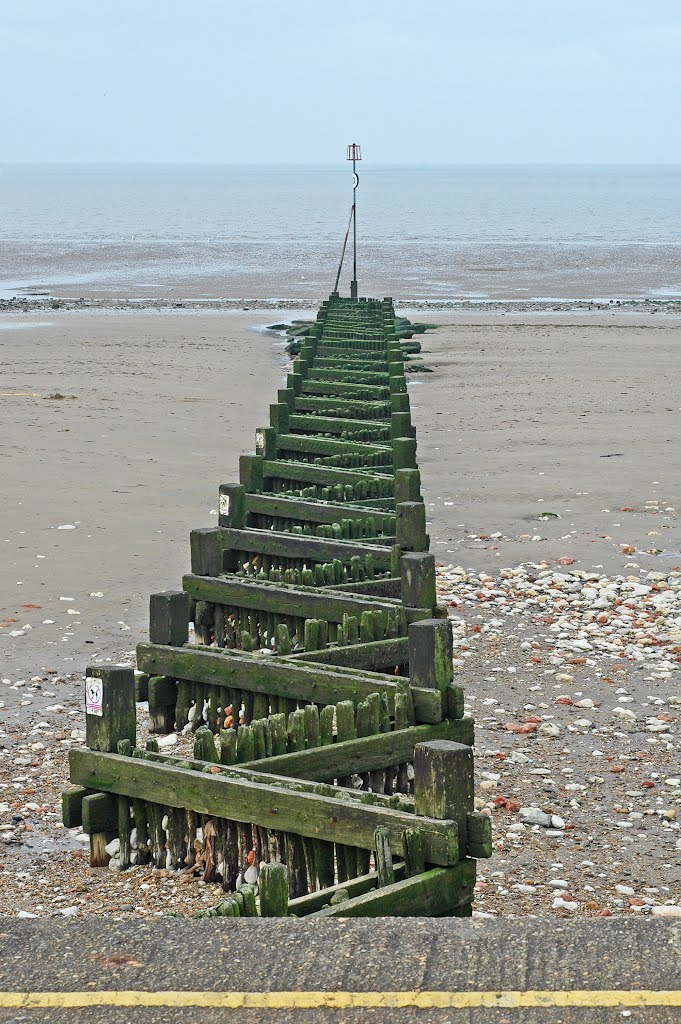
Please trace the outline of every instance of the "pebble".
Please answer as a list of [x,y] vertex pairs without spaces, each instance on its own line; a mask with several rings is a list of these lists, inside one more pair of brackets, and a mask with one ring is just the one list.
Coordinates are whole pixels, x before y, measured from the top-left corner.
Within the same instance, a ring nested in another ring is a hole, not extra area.
[[579,903],[569,899],[565,900],[562,896],[558,896],[553,900],[552,905],[553,909],[562,909],[572,911],[579,909]]
[[550,828],[552,824],[552,815],[546,813],[539,808],[531,807],[520,809],[520,816],[522,821],[532,825],[538,825],[545,828]]
[[157,737],[159,749],[168,748],[177,745],[178,741],[178,736],[174,733],[164,736]]
[[664,905],[653,906],[651,909],[651,915],[657,917],[668,917],[681,918],[681,905],[672,905],[666,904]]
[[[596,662],[613,655],[639,663],[659,663],[661,670],[668,674],[673,666],[665,667],[669,644],[681,643],[681,571],[676,569],[663,573],[639,571],[635,576],[616,576],[578,571],[562,572],[531,562],[512,568],[501,569],[496,576],[452,566],[439,570],[438,577],[443,590],[441,597],[452,606],[483,605],[508,616],[549,619],[547,649],[560,665],[575,653],[584,653]],[[570,672],[558,672],[556,682],[572,682]],[[589,707],[594,705],[581,703],[576,706]]]

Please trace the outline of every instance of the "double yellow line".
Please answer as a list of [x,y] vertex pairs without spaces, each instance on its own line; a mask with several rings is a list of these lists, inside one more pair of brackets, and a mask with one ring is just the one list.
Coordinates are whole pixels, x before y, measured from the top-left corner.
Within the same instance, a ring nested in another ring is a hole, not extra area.
[[0,1009],[47,1009],[113,1006],[124,1007],[159,1007],[279,1010],[341,1009],[449,1009],[494,1008],[522,1009],[527,1008],[605,1008],[681,1007],[681,991],[625,990],[466,991],[460,992],[436,991],[338,992],[310,991],[239,992],[110,990],[106,991],[82,991],[0,992]]

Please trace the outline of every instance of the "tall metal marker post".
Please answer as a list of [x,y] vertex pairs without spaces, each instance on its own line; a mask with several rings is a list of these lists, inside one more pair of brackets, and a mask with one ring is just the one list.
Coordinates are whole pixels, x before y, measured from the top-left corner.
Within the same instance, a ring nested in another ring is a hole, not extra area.
[[347,150],[347,159],[352,161],[353,171],[353,203],[352,208],[353,230],[353,277],[351,283],[351,290],[350,297],[357,300],[358,294],[357,271],[357,228],[356,205],[356,192],[359,182],[359,177],[356,171],[356,162],[362,160],[360,144],[353,143],[348,145]]

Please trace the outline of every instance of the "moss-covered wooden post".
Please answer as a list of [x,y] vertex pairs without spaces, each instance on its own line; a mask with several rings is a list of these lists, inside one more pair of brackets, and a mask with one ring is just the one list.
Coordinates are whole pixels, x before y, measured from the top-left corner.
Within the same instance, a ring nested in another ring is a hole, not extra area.
[[119,740],[128,739],[134,747],[136,739],[135,679],[133,669],[121,666],[108,666],[94,665],[86,668],[85,692],[86,702],[86,742],[89,749],[106,752],[116,752]]
[[431,615],[436,604],[436,577],[434,556],[423,552],[408,552],[400,558],[401,584],[401,600],[405,608],[427,608]]
[[292,413],[294,409],[295,393],[293,389],[288,387],[283,389],[279,389],[277,392],[277,397],[279,404],[284,403]]
[[256,454],[265,459],[271,460],[276,458],[276,444],[277,432],[273,426],[258,428],[255,433],[255,438]]
[[296,369],[287,375],[287,381],[288,387],[292,389],[295,395],[300,395],[302,391],[305,375]]
[[90,867],[106,867],[110,859],[106,851],[106,847],[116,835],[118,828],[118,801],[114,795],[106,793],[97,793],[84,796],[82,802],[82,819],[83,831],[89,836],[90,846]]
[[286,865],[276,862],[260,863],[259,883],[260,897],[260,913],[262,917],[288,917],[288,905],[289,891]]
[[396,542],[403,551],[412,551],[423,552],[428,550],[429,540],[426,529],[426,515],[424,503],[417,501],[409,501],[396,504]]
[[218,528],[203,528],[192,530],[190,534],[191,570],[195,575],[216,577],[223,572],[223,556],[222,529]]
[[[180,648],[189,641],[189,595],[183,591],[150,594],[150,618],[149,637],[151,643]],[[175,720],[175,711],[177,700],[177,684],[175,680],[166,677],[146,676],[146,699],[149,703],[150,727],[152,731],[166,734],[173,730]],[[192,555],[194,560],[194,543],[192,539]]]
[[404,392],[402,393],[398,393],[391,395],[390,404],[392,413],[402,412],[405,413],[410,413],[410,399],[408,393]]
[[415,429],[412,424],[411,419],[411,415],[409,411],[391,412],[391,436],[394,438],[407,438],[415,436]]
[[409,675],[411,685],[439,690],[444,693],[453,679],[453,640],[452,627],[449,620],[435,619],[424,619],[409,624]]
[[180,647],[188,642],[189,634],[189,596],[183,591],[166,591],[150,595],[149,638],[151,643]]
[[395,472],[395,501],[397,505],[406,502],[422,502],[420,473],[418,469],[402,469]]
[[395,471],[403,469],[413,469],[417,468],[416,459],[416,442],[415,437],[400,437],[394,438],[392,442],[393,454],[393,462]]
[[449,740],[435,740],[416,744],[414,754],[414,794],[416,814],[435,818],[455,820],[458,828],[459,856],[462,862],[461,869],[459,899],[453,912],[454,916],[471,916],[475,879],[475,861],[466,858],[468,843],[468,819],[473,814],[474,798],[474,760],[472,747]]
[[[85,685],[86,719],[86,743],[90,749],[109,753],[117,751],[119,741],[128,740],[134,746],[136,739],[135,679],[133,669],[120,666],[97,666],[87,666]],[[108,794],[92,794],[84,797],[81,806],[84,831],[90,836],[90,862],[93,867],[106,866],[109,859],[104,848],[115,834],[117,826],[117,800]]]
[[262,491],[263,487],[263,458],[259,455],[241,455],[239,461],[239,478],[246,491],[250,493],[254,493]]
[[218,525],[223,528],[243,529],[246,525],[245,500],[245,488],[242,484],[230,483],[219,485]]
[[284,403],[270,404],[270,425],[275,430],[278,435],[284,435],[289,433],[289,407]]

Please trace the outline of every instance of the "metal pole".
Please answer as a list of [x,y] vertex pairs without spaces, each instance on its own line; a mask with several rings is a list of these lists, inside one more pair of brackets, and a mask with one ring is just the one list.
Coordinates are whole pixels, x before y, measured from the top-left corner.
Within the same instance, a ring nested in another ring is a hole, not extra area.
[[353,148],[353,279],[351,283],[351,298],[357,299],[358,295],[357,272],[357,231],[356,208],[356,183],[357,179],[356,172],[356,162]]

